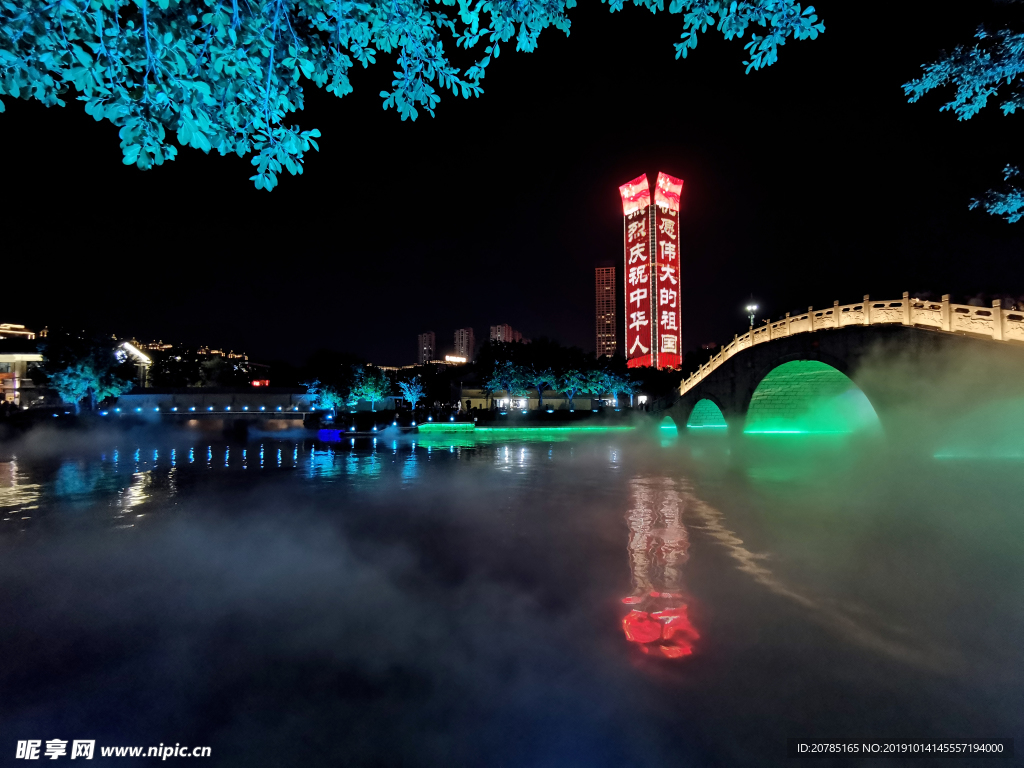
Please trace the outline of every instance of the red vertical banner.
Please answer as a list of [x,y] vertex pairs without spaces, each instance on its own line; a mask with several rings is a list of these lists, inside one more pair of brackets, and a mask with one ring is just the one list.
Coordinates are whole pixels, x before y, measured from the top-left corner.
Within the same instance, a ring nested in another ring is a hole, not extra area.
[[651,366],[654,352],[653,279],[651,245],[650,192],[646,175],[641,176],[619,187],[622,200],[624,217],[625,335],[625,354],[628,367]]
[[682,358],[680,295],[679,210],[679,204],[683,181],[659,172],[655,193],[655,205],[653,209],[652,226],[655,251],[651,260],[654,273],[654,293],[652,301],[657,332],[655,337],[657,346],[654,352],[654,365],[659,368],[681,368]]

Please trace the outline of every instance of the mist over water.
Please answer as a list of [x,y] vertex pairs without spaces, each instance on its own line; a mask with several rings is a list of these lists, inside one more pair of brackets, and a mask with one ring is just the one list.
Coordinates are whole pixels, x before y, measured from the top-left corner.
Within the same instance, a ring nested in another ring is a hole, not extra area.
[[788,737],[862,740],[1023,738],[1024,464],[1016,453],[1020,401],[1008,390],[935,426],[934,407],[960,396],[947,389],[897,410],[879,408],[882,430],[824,435],[747,435],[711,430],[641,428],[633,432],[400,438],[325,443],[306,436],[230,443],[191,433],[36,434],[0,448],[0,756],[12,763],[17,739],[96,739],[98,745],[209,744],[215,765],[479,766],[782,765]]

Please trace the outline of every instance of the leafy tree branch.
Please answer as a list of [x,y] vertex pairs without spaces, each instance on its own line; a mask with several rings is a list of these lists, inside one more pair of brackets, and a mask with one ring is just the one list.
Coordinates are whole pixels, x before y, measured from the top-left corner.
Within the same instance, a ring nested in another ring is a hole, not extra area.
[[[178,146],[248,157],[257,172],[250,178],[258,189],[273,190],[281,173],[301,174],[306,152],[318,149],[319,131],[290,124],[287,116],[304,108],[303,80],[340,97],[352,92],[351,69],[373,65],[379,53],[395,58],[391,89],[380,92],[384,109],[394,108],[403,120],[417,118],[421,110],[432,116],[444,90],[466,99],[480,96],[486,69],[514,39],[517,51],[533,51],[543,30],[552,26],[568,35],[570,28],[568,13],[577,0],[248,0],[242,6],[235,0],[0,0],[0,96],[38,100],[47,106],[63,106],[70,92],[96,121],[106,120],[118,127],[124,163],[145,170],[176,158]],[[747,72],[773,64],[787,39],[813,39],[825,29],[812,8],[791,0],[671,0],[667,12],[682,15],[682,42],[676,44],[676,58],[686,57],[710,28],[729,40],[747,37]],[[463,70],[449,59],[446,40],[457,49],[482,49],[482,55]],[[664,0],[630,0],[654,13],[664,11]],[[612,12],[621,10],[626,0],[607,0]]]

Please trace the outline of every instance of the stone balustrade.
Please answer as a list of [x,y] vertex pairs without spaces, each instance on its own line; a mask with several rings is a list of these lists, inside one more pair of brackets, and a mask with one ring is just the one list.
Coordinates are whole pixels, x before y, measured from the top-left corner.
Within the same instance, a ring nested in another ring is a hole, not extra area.
[[801,333],[860,325],[898,324],[1005,341],[1024,342],[1024,311],[1002,309],[1000,300],[994,300],[991,308],[950,303],[950,295],[943,295],[941,301],[913,299],[905,291],[901,300],[872,300],[866,294],[861,302],[843,305],[836,301],[831,308],[817,309],[810,307],[806,313],[793,316],[788,312],[783,320],[765,323],[734,339],[680,385],[680,395],[684,394],[703,380],[723,363],[737,353],[754,345]]

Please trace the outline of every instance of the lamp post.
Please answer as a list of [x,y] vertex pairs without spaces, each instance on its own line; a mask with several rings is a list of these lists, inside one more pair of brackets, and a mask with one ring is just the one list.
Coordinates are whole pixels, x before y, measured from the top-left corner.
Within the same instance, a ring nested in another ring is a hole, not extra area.
[[746,306],[746,313],[747,311],[751,331],[753,327],[755,317],[755,313],[758,308],[757,304],[751,304]]

